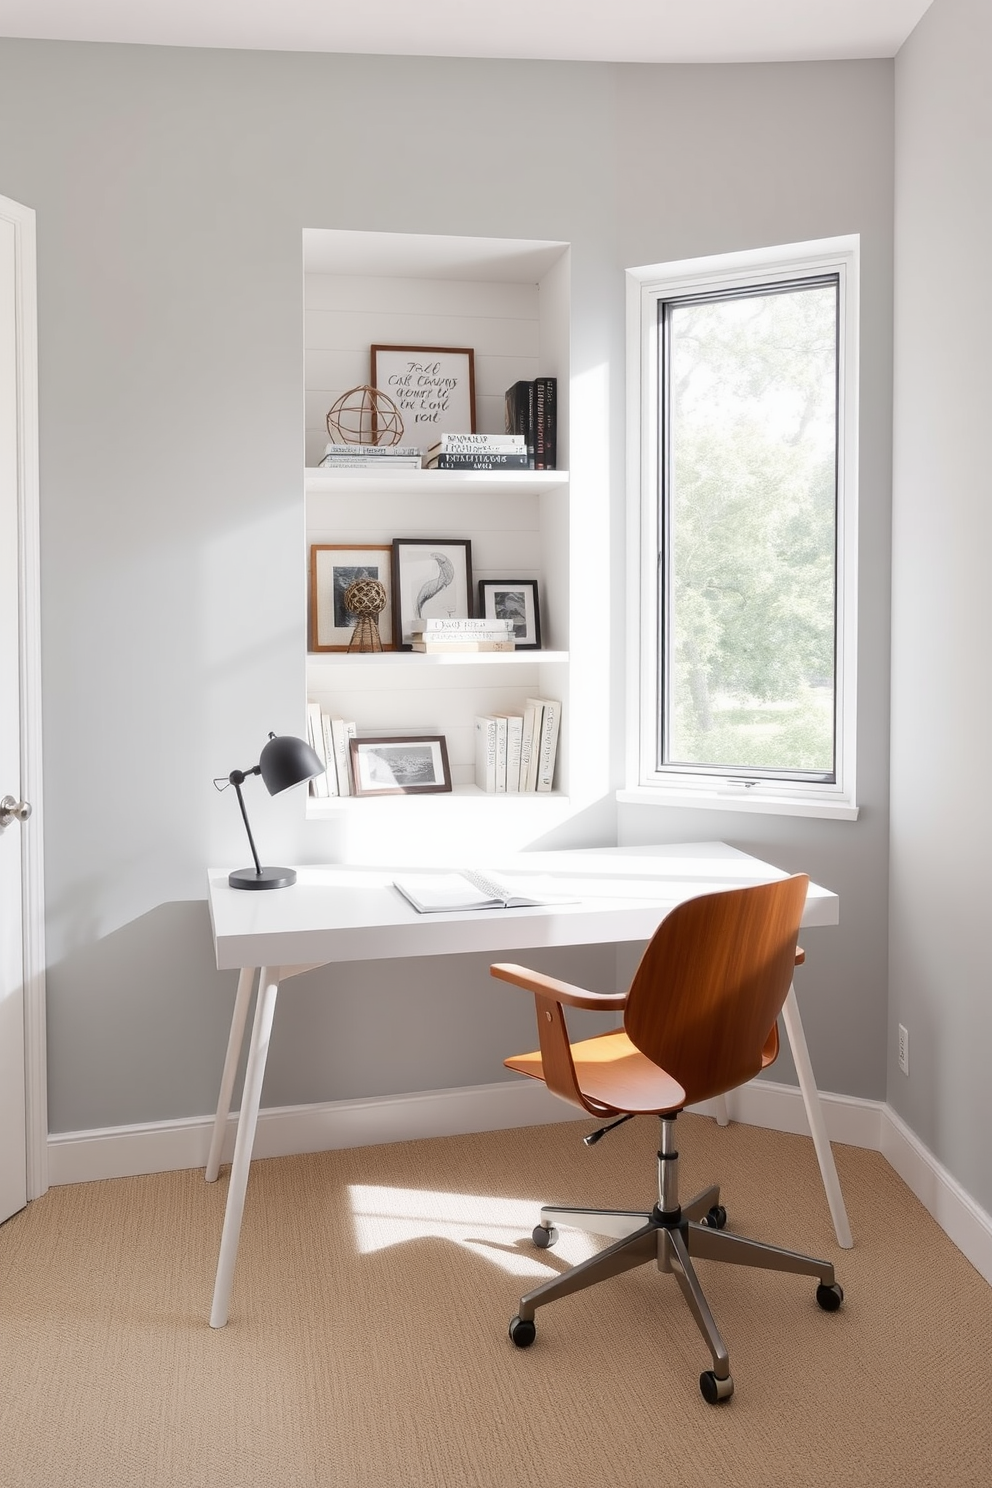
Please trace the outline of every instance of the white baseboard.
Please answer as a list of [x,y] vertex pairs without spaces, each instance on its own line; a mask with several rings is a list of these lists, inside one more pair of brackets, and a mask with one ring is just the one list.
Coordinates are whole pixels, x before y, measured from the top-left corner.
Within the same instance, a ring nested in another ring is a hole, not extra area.
[[[259,1114],[252,1156],[265,1158],[580,1119],[580,1114],[553,1096],[539,1081],[526,1080],[301,1106],[263,1109]],[[214,1117],[204,1116],[165,1122],[56,1134],[49,1136],[49,1179],[52,1186],[206,1166]],[[236,1115],[230,1116],[221,1161],[230,1162],[233,1156]]]
[[[259,1116],[254,1149],[255,1157],[270,1157],[582,1119],[575,1110],[549,1094],[540,1082],[525,1080],[356,1100],[263,1110]],[[830,1141],[880,1152],[979,1273],[992,1284],[992,1220],[885,1103],[820,1092]],[[175,1121],[57,1134],[49,1136],[49,1179],[55,1185],[206,1166],[213,1118],[206,1116]],[[781,1131],[809,1134],[800,1089],[758,1079],[727,1096],[728,1113],[733,1120]],[[229,1120],[222,1161],[232,1160],[234,1140],[234,1117]],[[712,1115],[712,1102],[692,1109]]]

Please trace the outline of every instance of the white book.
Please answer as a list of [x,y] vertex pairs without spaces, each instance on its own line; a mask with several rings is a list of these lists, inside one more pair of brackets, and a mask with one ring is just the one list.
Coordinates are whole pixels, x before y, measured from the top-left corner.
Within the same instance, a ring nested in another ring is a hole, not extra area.
[[506,793],[520,793],[520,771],[523,719],[520,715],[506,715],[507,737]]
[[307,701],[307,725],[308,741],[320,759],[324,767],[323,773],[313,778],[310,782],[311,794],[317,798],[325,798],[330,794],[327,770],[328,762],[324,747],[319,703]]
[[420,625],[414,629],[414,634],[421,633],[427,635],[433,632],[465,632],[471,634],[488,631],[498,632],[500,635],[513,634],[513,620],[494,617],[425,617]]
[[507,720],[505,715],[495,715],[496,731],[496,753],[495,786],[496,793],[505,793],[507,788]]
[[543,700],[528,698],[525,704],[521,749],[520,790],[529,792],[536,789],[536,771],[538,748],[543,720]]
[[330,796],[337,796],[339,792],[336,756],[332,735],[330,715],[322,709],[321,714],[321,725],[324,756],[328,762],[327,777]]
[[514,450],[526,447],[524,436],[515,434],[470,435],[447,434],[427,447],[427,455],[442,452],[453,453],[492,450]]
[[394,879],[394,886],[420,913],[527,907],[579,902],[576,898],[554,893],[554,880],[539,876],[516,879],[511,883],[498,882],[480,873],[467,870],[461,872],[435,873],[415,873]]
[[422,454],[420,447],[411,445],[404,446],[398,445],[386,446],[355,444],[340,444],[331,442],[325,445],[324,458],[345,458],[351,456],[367,456],[387,458],[408,457],[420,458]]
[[537,763],[535,789],[539,792],[548,792],[552,791],[560,723],[561,705],[559,701],[550,699],[543,699],[543,714],[539,745],[537,751]]
[[349,741],[358,731],[354,722],[332,717],[330,721],[338,783],[338,791],[341,796],[349,796],[354,793],[352,782]]
[[475,718],[475,781],[478,788],[489,793],[496,792],[496,755],[497,733],[495,716],[481,715]]

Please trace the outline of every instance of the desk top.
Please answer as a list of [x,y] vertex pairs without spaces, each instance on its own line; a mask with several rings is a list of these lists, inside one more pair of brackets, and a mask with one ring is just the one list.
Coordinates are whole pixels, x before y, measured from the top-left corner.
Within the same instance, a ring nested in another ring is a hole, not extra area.
[[[703,893],[785,878],[784,871],[720,842],[526,853],[481,865],[494,876],[512,883],[513,873],[550,875],[549,890],[578,897],[572,904],[420,915],[393,886],[394,875],[411,869],[335,865],[299,867],[297,884],[287,889],[255,893],[229,888],[226,870],[209,870],[209,903],[218,970],[262,965],[269,967],[466,953],[502,953],[524,948],[647,940],[665,915],[680,902]],[[810,883],[803,926],[834,925],[840,920],[837,894]]]

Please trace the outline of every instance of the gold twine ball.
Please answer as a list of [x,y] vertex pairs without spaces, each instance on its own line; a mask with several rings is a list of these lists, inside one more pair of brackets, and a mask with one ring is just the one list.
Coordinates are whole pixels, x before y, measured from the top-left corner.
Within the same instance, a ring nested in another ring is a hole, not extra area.
[[333,442],[341,444],[368,444],[390,446],[400,443],[404,430],[403,421],[397,406],[387,394],[369,385],[361,385],[348,390],[337,399],[326,416],[327,430]]
[[350,584],[344,594],[344,605],[349,612],[358,616],[376,616],[385,608],[387,597],[385,586],[380,580],[364,578]]

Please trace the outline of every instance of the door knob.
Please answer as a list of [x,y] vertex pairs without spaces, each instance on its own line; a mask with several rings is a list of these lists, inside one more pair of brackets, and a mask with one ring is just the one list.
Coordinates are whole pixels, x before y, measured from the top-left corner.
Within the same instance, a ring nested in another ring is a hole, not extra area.
[[23,823],[30,817],[32,810],[30,803],[26,801],[17,801],[14,797],[7,795],[0,800],[0,832],[9,826],[15,819]]

